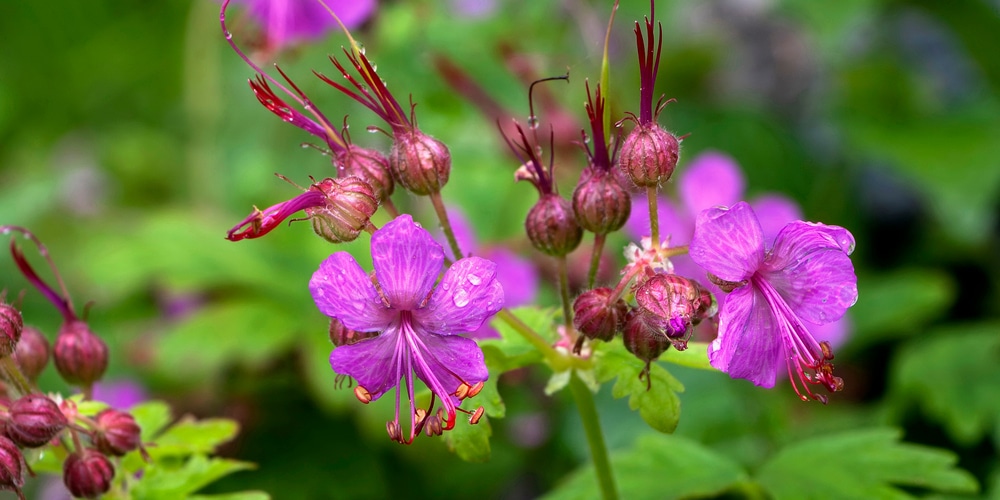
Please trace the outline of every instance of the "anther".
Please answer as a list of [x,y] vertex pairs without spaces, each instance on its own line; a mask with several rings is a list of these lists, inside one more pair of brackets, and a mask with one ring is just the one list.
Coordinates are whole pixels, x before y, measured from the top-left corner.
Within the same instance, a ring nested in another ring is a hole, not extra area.
[[392,421],[387,421],[386,426],[387,432],[391,440],[401,443],[403,442],[401,431],[398,422]]
[[467,397],[470,398],[474,397],[479,394],[484,387],[485,383],[481,381],[474,385],[469,389]]
[[830,360],[835,359],[833,354],[832,349],[828,341],[824,341],[819,343],[823,355],[823,359]]
[[468,384],[463,382],[453,394],[455,396],[461,400],[469,396],[469,392],[471,388]]
[[355,395],[360,402],[367,404],[372,401],[372,397],[370,392],[362,386],[360,384],[354,388]]
[[470,418],[469,421],[470,424],[474,425],[478,423],[482,417],[484,413],[484,407],[480,406],[475,411]]

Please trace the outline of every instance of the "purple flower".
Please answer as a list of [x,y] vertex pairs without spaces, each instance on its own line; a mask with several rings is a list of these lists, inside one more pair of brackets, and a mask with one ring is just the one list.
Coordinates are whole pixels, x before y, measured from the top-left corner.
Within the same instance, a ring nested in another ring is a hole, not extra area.
[[[240,0],[249,5],[249,13],[260,25],[264,32],[267,47],[277,49],[298,41],[321,38],[329,31],[338,28],[337,21],[320,2],[313,0]],[[326,4],[340,19],[349,28],[358,26],[373,14],[377,5],[377,0],[326,0]]]
[[[825,402],[827,397],[812,393],[809,384],[821,384],[832,392],[842,388],[843,380],[833,375],[832,352],[828,342],[816,342],[803,322],[821,325],[840,319],[857,298],[856,278],[850,256],[855,244],[850,232],[841,227],[798,221],[785,225],[776,236],[772,246],[765,248],[765,237],[760,223],[749,203],[740,202],[729,208],[711,208],[699,213],[689,252],[693,261],[709,272],[712,280],[731,292],[719,312],[719,335],[709,348],[709,358],[713,366],[735,378],[745,378],[760,386],[773,387],[781,365],[785,364],[797,394],[804,400],[811,398]],[[801,393],[795,378],[800,381],[806,394]]]
[[[488,377],[483,355],[475,341],[456,335],[477,330],[484,321],[503,307],[504,296],[494,263],[478,257],[464,258],[454,263],[435,287],[444,259],[443,248],[408,215],[401,215],[373,234],[371,241],[374,276],[370,277],[348,252],[337,252],[326,259],[310,281],[310,290],[320,312],[339,320],[348,328],[361,332],[381,332],[376,336],[335,348],[329,360],[334,371],[357,379],[356,396],[365,403],[378,398],[392,388],[396,387],[396,417],[386,425],[389,435],[395,441],[409,444],[422,429],[433,435],[452,428],[462,399],[475,395]],[[414,400],[414,373],[433,393],[428,409],[418,408]],[[399,421],[401,393],[405,389],[411,414],[409,438],[404,441]],[[442,400],[443,410],[432,415],[435,398]],[[481,413],[478,409],[472,418],[473,424]]]

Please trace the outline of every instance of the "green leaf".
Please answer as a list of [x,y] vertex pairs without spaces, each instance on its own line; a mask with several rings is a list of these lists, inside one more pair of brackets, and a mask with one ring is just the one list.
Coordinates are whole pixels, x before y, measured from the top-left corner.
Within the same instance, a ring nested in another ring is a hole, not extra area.
[[951,325],[933,330],[902,349],[892,370],[892,390],[899,393],[904,401],[916,400],[930,417],[943,423],[949,434],[960,443],[973,445],[1000,423],[1000,398],[996,397],[996,389],[1000,384],[1000,321],[962,325]]
[[450,450],[458,455],[463,461],[480,463],[489,461],[491,454],[491,449],[489,439],[492,433],[491,427],[487,417],[483,417],[477,424],[473,425],[463,418],[459,418],[455,428],[444,433],[445,442]]
[[[500,335],[501,339],[491,339],[480,341],[480,346],[496,368],[504,372],[530,364],[540,362],[542,357],[538,350],[520,334],[504,321],[494,318],[491,324]],[[552,308],[523,307],[510,310],[510,312],[550,343],[556,340],[554,329],[554,321],[556,310]]]
[[968,472],[954,467],[958,457],[949,451],[900,442],[901,431],[894,429],[870,429],[808,439],[788,446],[763,465],[757,475],[758,482],[778,500],[808,498],[813,499],[868,498],[892,499],[913,497],[896,486],[915,487],[939,492],[958,493],[974,493],[979,489],[976,480]]
[[704,342],[690,342],[685,351],[679,351],[675,349],[669,349],[661,355],[660,360],[686,367],[715,371],[716,369],[710,364],[707,352],[709,344]]
[[952,303],[955,295],[954,280],[947,274],[936,271],[920,269],[908,269],[885,274],[859,277],[859,293],[862,299],[850,309],[849,315],[854,325],[854,333],[851,337],[850,346],[856,348],[881,339],[907,336],[923,331],[928,323],[941,316]]
[[161,401],[148,401],[133,406],[130,411],[140,428],[142,441],[149,442],[169,424],[172,419],[170,407],[165,403]]
[[225,459],[211,458],[198,454],[185,461],[178,467],[158,463],[145,469],[141,479],[132,490],[134,497],[154,500],[184,498],[220,478],[235,472],[256,468],[251,463]]
[[211,453],[217,446],[230,440],[238,433],[238,425],[234,420],[220,419],[208,419],[195,421],[189,417],[182,420],[168,429],[154,441],[156,445],[148,449],[149,454],[157,459],[174,455],[180,456],[197,453]]
[[629,407],[633,410],[638,409],[641,417],[653,428],[661,432],[670,433],[676,428],[680,414],[680,400],[677,393],[684,390],[683,385],[659,364],[650,364],[649,381],[638,378],[646,364],[626,350],[620,342],[599,344],[595,346],[596,365],[595,372],[598,381],[602,383],[618,377],[611,391],[614,398],[629,396]]
[[[747,475],[740,466],[728,458],[696,442],[674,435],[646,434],[639,437],[633,449],[612,453],[611,460],[617,486],[622,498],[645,498],[668,499],[716,496],[747,480]],[[595,497],[598,490],[595,473],[592,465],[587,465],[574,472],[556,489],[544,498],[548,500],[588,499]]]
[[189,500],[268,500],[272,497],[265,492],[257,491],[247,491],[242,492],[214,495],[193,495],[188,497]]

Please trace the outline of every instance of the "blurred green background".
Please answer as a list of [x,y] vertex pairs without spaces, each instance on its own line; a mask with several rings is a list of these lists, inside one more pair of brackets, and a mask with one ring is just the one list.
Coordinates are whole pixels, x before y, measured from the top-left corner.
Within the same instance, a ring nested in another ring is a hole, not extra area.
[[[305,283],[331,248],[302,222],[279,228],[263,239],[232,243],[222,238],[255,205],[265,207],[295,196],[298,190],[273,176],[278,171],[299,184],[334,174],[327,157],[299,144],[316,140],[265,111],[245,83],[253,74],[222,39],[216,2],[57,1],[0,3],[0,223],[27,226],[49,246],[79,308],[91,301],[90,325],[113,346],[109,379],[134,379],[184,412],[238,419],[244,432],[221,452],[260,464],[257,471],[236,474],[210,491],[261,488],[280,498],[375,498],[393,496],[528,498],[541,495],[588,458],[579,423],[566,396],[544,397],[545,371],[517,372],[500,379],[509,418],[493,421],[492,460],[483,464],[462,463],[437,439],[421,439],[410,448],[392,444],[383,434],[390,398],[364,408],[349,390],[335,391],[326,320],[314,307]],[[719,149],[735,157],[746,172],[750,195],[778,191],[799,200],[808,219],[846,226],[857,238],[858,305],[849,312],[854,331],[836,361],[848,387],[827,406],[799,403],[786,384],[768,392],[717,373],[673,369],[686,386],[679,435],[705,443],[751,469],[777,448],[798,438],[871,425],[899,425],[908,441],[950,448],[981,483],[984,495],[1000,499],[1000,220],[1000,2],[913,0],[729,0],[656,2],[666,38],[657,91],[676,98],[659,121],[685,139],[679,169],[700,150]],[[518,67],[546,77],[570,71],[571,84],[551,83],[542,120],[563,117],[571,134],[583,125],[584,78],[597,81],[610,2],[497,0],[484,16],[460,16],[453,1],[382,2],[375,17],[356,33],[396,97],[414,96],[420,127],[450,146],[455,164],[444,198],[465,212],[483,242],[506,242],[524,251],[522,220],[536,196],[532,187],[511,182],[516,162],[503,147],[492,119],[458,93],[438,69],[443,57],[466,72],[503,108],[523,121],[527,115],[526,85]],[[342,34],[280,53],[276,61],[336,124],[349,113],[355,142],[387,150],[387,139],[364,131],[376,118],[310,74],[336,72],[325,56],[341,54]],[[610,47],[612,117],[636,108],[638,83],[631,23],[648,13],[648,2],[625,0],[617,14]],[[597,397],[612,450],[626,449],[649,428],[605,387]],[[24,299],[25,320],[53,336],[61,319],[31,290]],[[566,146],[557,157],[564,194],[570,192],[585,157]],[[0,260],[0,286],[13,295],[28,287],[7,257]],[[397,191],[395,203],[433,226],[427,201]],[[253,28],[241,11],[230,15],[235,38],[251,53]],[[367,238],[346,246],[365,262]],[[42,386],[63,388],[51,368]],[[608,251],[618,259],[621,238]]]

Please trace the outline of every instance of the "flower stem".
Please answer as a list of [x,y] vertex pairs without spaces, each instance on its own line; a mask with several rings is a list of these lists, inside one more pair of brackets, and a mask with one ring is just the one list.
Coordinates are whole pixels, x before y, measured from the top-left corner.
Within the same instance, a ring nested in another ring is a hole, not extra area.
[[657,190],[655,186],[650,186],[646,189],[650,221],[651,237],[653,248],[657,250],[660,248],[657,195]]
[[504,308],[497,313],[497,317],[506,323],[541,352],[547,358],[551,360],[562,355],[557,351],[540,335],[509,311],[508,309]]
[[439,192],[429,194],[430,198],[440,222],[443,231],[448,241],[452,251],[455,256],[456,261],[462,259],[463,255],[459,246],[453,230],[450,224],[448,216]]
[[572,341],[576,341],[576,335],[572,325],[572,307],[570,303],[568,278],[567,261],[567,256],[557,257],[558,267],[559,285],[565,326],[567,333]]
[[15,393],[14,395],[19,397],[28,394],[32,392],[31,385],[24,376],[16,362],[11,356],[4,356],[0,362],[0,369],[2,369],[4,379],[11,383]]
[[588,278],[588,289],[592,289],[594,286],[606,237],[606,234],[595,234],[594,243],[592,251],[591,263]]
[[618,495],[605,442],[593,396],[586,384],[574,373],[571,378],[569,386],[581,418],[593,461],[602,497],[605,500],[617,499]]
[[383,201],[382,199],[381,205],[388,213],[391,219],[394,219],[400,215],[399,211],[390,198],[387,195]]

